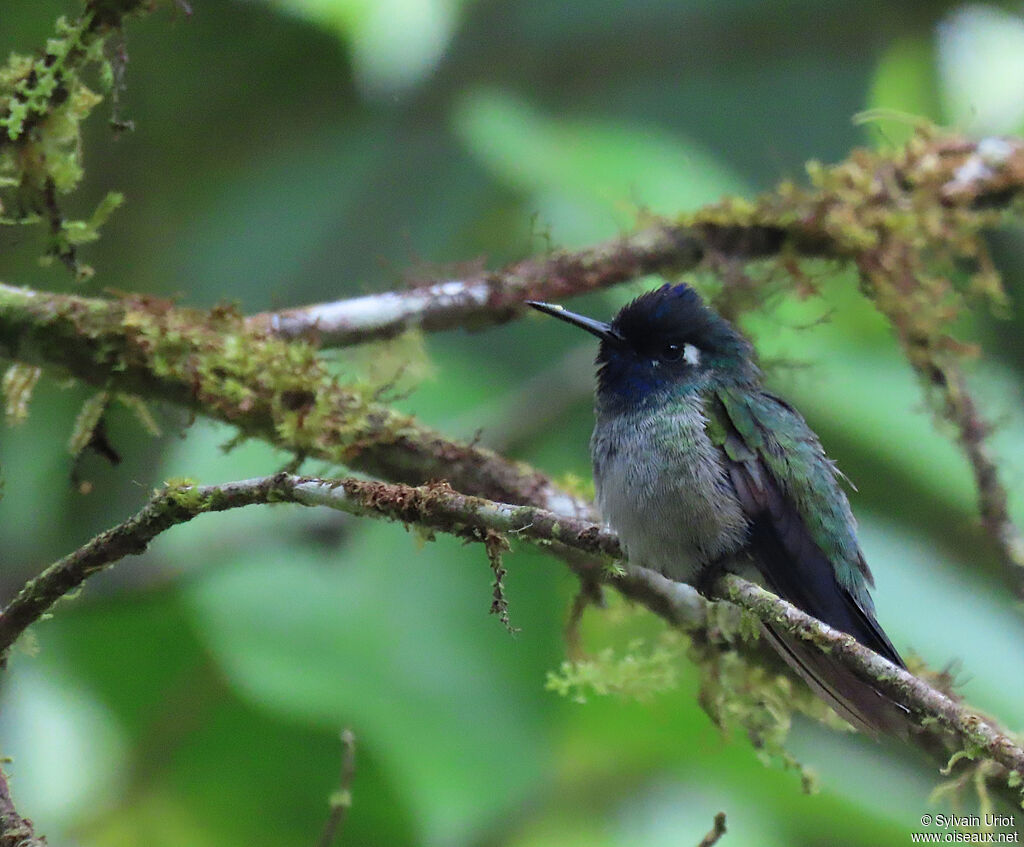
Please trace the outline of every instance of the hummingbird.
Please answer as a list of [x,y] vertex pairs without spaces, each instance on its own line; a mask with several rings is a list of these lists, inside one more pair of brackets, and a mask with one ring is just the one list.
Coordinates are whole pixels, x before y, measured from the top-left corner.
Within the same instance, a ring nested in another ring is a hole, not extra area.
[[[794,406],[764,388],[752,345],[735,327],[704,304],[697,292],[686,284],[667,284],[633,299],[608,323],[568,311],[559,305],[528,300],[529,306],[595,335],[601,341],[596,361],[595,425],[590,445],[597,504],[604,521],[617,533],[629,564],[656,570],[673,581],[690,583],[705,595],[723,570],[758,577],[774,593],[903,668],[904,662],[877,621],[870,592],[875,583],[857,540],[855,521],[835,463],[827,457],[818,438]],[[906,735],[908,712],[829,655],[765,622],[767,640],[810,687],[850,724],[877,737],[879,733]]]

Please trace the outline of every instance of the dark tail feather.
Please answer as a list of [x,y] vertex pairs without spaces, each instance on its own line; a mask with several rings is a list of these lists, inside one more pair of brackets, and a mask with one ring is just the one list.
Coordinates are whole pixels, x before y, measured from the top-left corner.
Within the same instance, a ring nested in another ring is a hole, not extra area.
[[890,735],[904,739],[908,739],[912,725],[909,711],[859,677],[832,655],[824,653],[812,643],[776,630],[766,623],[763,628],[769,642],[792,669],[807,682],[811,689],[852,726],[876,738],[882,735]]
[[[900,667],[905,667],[900,656],[876,620],[867,589],[871,575],[858,551],[858,561],[833,561],[814,538],[800,509],[779,485],[765,461],[750,452],[741,438],[739,450],[749,457],[728,463],[734,490],[751,519],[747,549],[760,576],[773,592],[813,617],[846,634]],[[906,738],[912,725],[908,711],[841,664],[835,656],[821,652],[816,646],[764,625],[770,643],[797,674],[850,724],[873,735],[890,734]],[[850,569],[846,582],[839,580],[839,568]],[[837,488],[834,496],[843,497]]]
[[[838,579],[833,565],[811,538],[801,520],[789,519],[780,535],[780,526],[763,517],[752,524],[751,549],[756,567],[771,590],[805,612],[853,638],[898,666],[905,667],[902,659],[876,620],[868,598],[863,604]],[[811,643],[772,628],[766,624],[764,628],[771,644],[796,673],[849,723],[875,737],[885,734],[907,739],[912,725],[908,711],[843,665],[835,656],[823,652]]]

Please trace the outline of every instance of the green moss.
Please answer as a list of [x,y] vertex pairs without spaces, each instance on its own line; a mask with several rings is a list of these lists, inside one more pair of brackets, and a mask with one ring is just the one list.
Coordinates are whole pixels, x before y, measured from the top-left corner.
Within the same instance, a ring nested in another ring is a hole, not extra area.
[[197,310],[175,308],[165,301],[137,298],[126,301],[120,328],[128,341],[125,367],[143,368],[166,380],[191,386],[196,405],[213,406],[223,419],[243,424],[258,412],[270,418],[278,440],[299,448],[310,445],[337,409],[331,403],[334,385],[310,345],[248,334],[240,316],[230,307],[218,307],[206,314]]
[[175,478],[167,480],[160,494],[163,501],[167,507],[180,509],[189,514],[197,514],[211,510],[213,499],[221,493],[215,489],[210,493],[205,493],[195,480],[184,478]]
[[570,662],[563,662],[559,669],[548,673],[545,688],[578,703],[585,703],[589,697],[614,695],[626,699],[645,701],[678,686],[678,666],[684,655],[686,644],[685,636],[667,629],[655,643],[649,645],[640,639],[633,640],[621,654],[608,646],[592,658]]
[[[310,343],[282,340],[251,329],[233,307],[221,306],[208,311],[176,307],[165,299],[137,296],[106,300],[60,295],[30,297],[8,289],[0,301],[0,311],[7,315],[0,344],[23,362],[64,366],[73,376],[120,394],[139,394],[180,404],[236,426],[241,437],[259,437],[287,450],[337,464],[347,464],[365,451],[385,445],[400,445],[408,435],[412,445],[423,435],[414,419],[381,406],[376,400],[382,387],[363,377],[341,382]],[[461,460],[460,448],[452,445],[452,463]]]
[[[794,255],[820,255],[848,260],[858,268],[863,292],[888,319],[939,414],[961,426],[965,413],[951,385],[960,360],[978,355],[978,349],[953,337],[952,328],[971,300],[985,299],[995,311],[1005,311],[1007,300],[1000,276],[988,255],[981,231],[997,224],[1004,212],[987,207],[986,198],[952,192],[959,169],[971,156],[983,156],[976,146],[957,138],[941,136],[935,128],[921,122],[909,143],[897,153],[855,149],[846,161],[831,167],[814,161],[807,164],[808,185],[802,188],[789,182],[753,201],[732,198],[680,218],[682,224],[704,228],[708,239],[710,264],[714,267],[716,234],[722,233],[735,254],[735,238],[760,236],[783,240],[770,251],[781,274],[800,294],[800,274],[793,274]],[[1002,163],[988,159],[983,164],[990,171],[986,191],[998,193],[1002,179],[1009,191],[1016,185],[1013,173],[1001,174]],[[762,305],[773,289],[758,287],[739,305],[746,310]]]
[[174,491],[180,489],[186,489],[198,486],[198,481],[189,477],[172,477],[165,480],[165,488],[169,491]]
[[125,406],[132,411],[136,419],[145,431],[154,437],[159,437],[163,434],[161,428],[153,416],[144,400],[136,396],[124,394],[117,394],[116,398],[119,403]]
[[110,402],[111,396],[108,392],[102,391],[95,394],[83,403],[75,422],[68,443],[68,449],[72,456],[78,456],[88,445]]
[[23,423],[28,419],[28,407],[32,393],[41,375],[42,369],[38,367],[15,363],[8,367],[2,379],[2,391],[5,403],[6,422],[10,427]]
[[954,755],[946,768],[942,769],[943,775],[949,775],[957,762],[967,761],[968,765],[959,767],[952,777],[939,783],[930,794],[929,802],[935,804],[944,804],[956,809],[975,804],[983,819],[995,809],[990,787],[994,782],[1006,779],[1005,770],[991,759],[978,758],[966,754],[962,756]]
[[12,54],[0,71],[0,225],[45,224],[51,240],[45,260],[61,259],[80,281],[92,275],[92,269],[78,261],[77,246],[96,239],[103,223],[124,198],[113,191],[102,200],[87,220],[65,220],[58,198],[76,189],[83,176],[81,126],[104,97],[86,85],[82,77],[92,69],[99,69],[98,78],[105,91],[111,87],[115,76],[104,53],[105,39],[121,18],[102,17],[93,5],[74,23],[62,17],[55,23],[55,36],[48,39],[44,50],[36,57]]
[[817,783],[815,774],[795,758],[785,747],[794,712],[808,714],[838,730],[850,729],[827,706],[803,686],[794,686],[786,676],[751,662],[741,652],[707,644],[694,644],[688,653],[700,672],[701,682],[699,701],[704,710],[725,734],[741,732],[754,747],[760,760],[767,766],[779,766],[799,773],[802,789],[807,793],[814,793]]
[[628,574],[622,563],[614,562],[602,565],[602,576],[605,581],[612,581],[618,578],[622,578]]

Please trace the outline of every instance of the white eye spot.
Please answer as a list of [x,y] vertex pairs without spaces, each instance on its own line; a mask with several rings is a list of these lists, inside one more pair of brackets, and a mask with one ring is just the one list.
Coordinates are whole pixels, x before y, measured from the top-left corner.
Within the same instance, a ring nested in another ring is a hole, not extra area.
[[683,360],[692,366],[698,366],[701,361],[701,354],[699,349],[692,344],[686,343],[683,348]]

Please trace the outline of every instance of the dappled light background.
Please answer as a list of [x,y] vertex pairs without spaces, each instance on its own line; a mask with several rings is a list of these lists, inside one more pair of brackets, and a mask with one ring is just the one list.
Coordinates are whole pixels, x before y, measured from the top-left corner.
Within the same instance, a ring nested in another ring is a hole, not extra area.
[[[203,307],[231,301],[247,312],[388,290],[612,237],[655,215],[692,210],[728,194],[751,196],[785,178],[801,179],[806,160],[839,161],[856,145],[898,145],[910,135],[913,114],[977,135],[1024,131],[1024,17],[1018,4],[565,0],[192,0],[193,15],[170,3],[126,29],[127,89],[118,108],[136,127],[115,140],[103,104],[86,127],[86,182],[67,207],[84,215],[111,188],[128,197],[83,258],[97,269],[88,290],[140,291]],[[576,585],[564,566],[514,542],[506,585],[515,637],[489,615],[491,574],[481,549],[387,525],[283,505],[203,517],[158,539],[144,558],[125,560],[59,605],[16,649],[0,691],[0,743],[18,805],[56,845],[314,845],[339,775],[341,728],[358,735],[358,773],[341,844],[639,847],[697,844],[720,809],[729,815],[724,845],[907,844],[942,777],[910,751],[799,722],[789,747],[817,776],[817,794],[802,794],[800,774],[714,727],[696,702],[697,676],[678,649],[668,664],[676,683],[640,700],[586,692],[584,704],[544,687],[566,656],[563,628]],[[750,270],[769,287],[768,308],[744,317],[773,387],[799,406],[858,489],[851,497],[877,584],[878,616],[899,650],[953,672],[971,703],[1024,730],[1024,618],[979,527],[970,472],[944,427],[936,426],[885,322],[858,293],[856,276],[831,262],[802,266],[821,294],[798,301],[777,276]],[[111,414],[110,438],[125,460],[114,469],[90,455],[76,471],[92,493],[75,489],[66,443],[88,389],[44,377],[25,426],[0,429],[5,496],[0,507],[0,590],[6,600],[29,575],[135,511],[164,479],[187,476],[210,484],[273,472],[290,458],[174,408],[152,408],[162,434],[150,435],[127,407]],[[326,354],[339,372],[394,384],[395,403],[452,436],[476,438],[558,476],[588,479],[592,344],[554,322],[530,319],[476,333],[457,332]],[[1024,319],[977,310],[959,329],[986,350],[969,374],[990,418],[1017,520],[1024,518]],[[620,656],[662,645],[663,623],[609,596],[609,609],[586,612],[583,648]],[[0,233],[0,280],[58,290],[75,288],[65,268],[37,263],[45,243],[32,228]],[[0,50],[29,52],[42,46],[58,14],[78,14],[76,2],[0,0]],[[1024,239],[1010,229],[991,238],[1013,303],[1024,296]],[[656,281],[650,278],[577,301],[579,310],[603,317]],[[704,271],[687,279],[713,294],[722,282]]]

